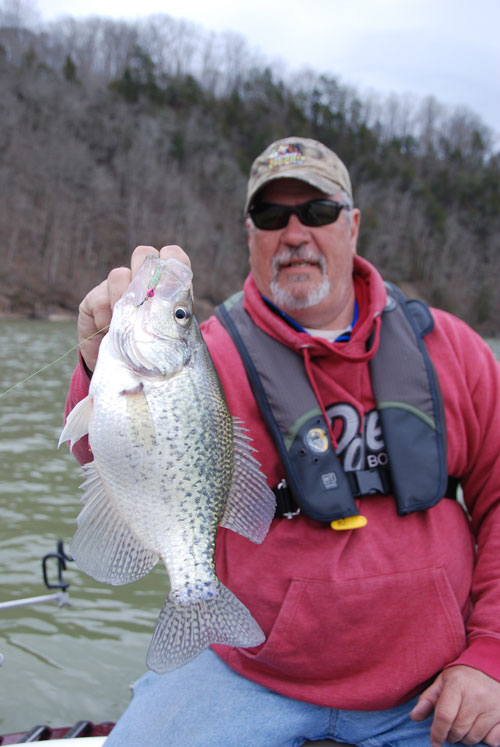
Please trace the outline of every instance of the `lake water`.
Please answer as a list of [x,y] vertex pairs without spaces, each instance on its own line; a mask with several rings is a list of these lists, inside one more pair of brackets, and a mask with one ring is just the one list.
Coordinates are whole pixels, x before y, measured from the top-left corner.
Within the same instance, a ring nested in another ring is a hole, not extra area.
[[[0,611],[0,653],[5,657],[0,672],[0,733],[25,730],[37,723],[53,725],[70,725],[81,719],[96,721],[116,720],[128,702],[130,694],[129,685],[145,671],[145,657],[156,619],[167,592],[167,575],[159,566],[147,577],[131,585],[117,588],[95,582],[70,563],[64,577],[69,583],[70,608],[51,603]],[[56,449],[62,423],[62,414],[68,383],[77,358],[75,352],[0,399],[0,602],[52,593],[44,587],[40,560],[46,553],[55,552],[57,539],[64,539],[66,550],[74,530],[81,492],[79,467],[64,445]],[[72,323],[0,320],[0,394],[11,386],[58,357],[76,343],[76,326]],[[55,579],[56,564],[49,566]]]
[[[70,584],[70,607],[59,608],[51,603],[0,611],[0,653],[5,657],[0,672],[0,733],[25,730],[38,723],[69,726],[82,718],[97,722],[117,719],[129,701],[129,685],[145,671],[145,657],[156,619],[167,591],[167,575],[160,564],[142,581],[122,587],[113,587],[95,582],[70,563],[64,577]],[[68,383],[77,358],[74,352],[0,399],[0,575],[0,602],[50,593],[43,584],[41,562],[43,555],[55,551],[58,538],[64,539],[67,550],[79,509],[80,477],[78,466],[65,447],[56,448],[62,424],[62,414]],[[75,344],[77,330],[73,323],[9,320],[0,322],[0,393],[58,357]],[[500,360],[500,340],[492,340],[491,345]]]

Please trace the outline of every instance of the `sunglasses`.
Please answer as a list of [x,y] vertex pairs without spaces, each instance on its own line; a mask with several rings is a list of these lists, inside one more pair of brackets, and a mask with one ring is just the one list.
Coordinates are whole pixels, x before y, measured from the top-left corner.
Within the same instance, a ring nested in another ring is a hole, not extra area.
[[263,230],[274,230],[284,228],[288,223],[291,214],[295,214],[303,225],[310,227],[318,227],[333,223],[337,220],[342,209],[350,210],[350,204],[324,199],[314,199],[307,202],[291,206],[265,202],[259,203],[249,209],[249,214],[256,227]]

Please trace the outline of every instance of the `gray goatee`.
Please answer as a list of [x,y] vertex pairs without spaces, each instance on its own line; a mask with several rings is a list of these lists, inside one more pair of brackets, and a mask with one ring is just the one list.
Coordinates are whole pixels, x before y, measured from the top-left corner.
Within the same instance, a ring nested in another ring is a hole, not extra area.
[[[326,270],[326,261],[324,257],[305,247],[299,247],[293,250],[285,250],[274,256],[272,260],[273,277],[270,286],[274,303],[281,308],[287,308],[293,310],[309,308],[321,302],[328,296],[331,286]],[[310,275],[301,272],[298,266],[296,272],[289,276],[294,288],[283,288],[279,281],[280,268],[295,260],[304,260],[318,265],[322,275],[320,282],[315,288],[308,290],[305,286],[301,288],[300,284],[310,279]]]

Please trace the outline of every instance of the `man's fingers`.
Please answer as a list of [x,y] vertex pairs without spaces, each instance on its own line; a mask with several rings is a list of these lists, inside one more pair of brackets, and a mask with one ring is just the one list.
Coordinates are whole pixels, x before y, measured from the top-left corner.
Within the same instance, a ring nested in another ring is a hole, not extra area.
[[[115,304],[121,297],[128,287],[131,281],[131,269],[124,267],[119,267],[110,271],[107,281],[108,305],[108,311],[112,312]],[[109,315],[108,325],[112,315]]]
[[153,254],[164,260],[174,258],[182,262],[191,268],[191,263],[189,257],[179,245],[164,245],[159,251],[151,246],[142,245],[137,247],[132,254],[131,261],[131,277],[133,278],[149,254]]
[[106,279],[88,293],[80,304],[78,322],[78,335],[80,343],[80,350],[88,368],[93,371],[95,367],[100,343],[111,321],[113,307],[130,283],[130,269],[122,267],[112,270]]
[[[190,260],[184,251],[177,245],[166,245],[159,251],[152,246],[140,245],[134,250],[131,257],[131,268],[121,267],[111,270],[106,280],[89,292],[83,300],[79,308],[78,331],[80,343],[80,350],[89,369],[94,370],[96,363],[100,342],[110,322],[115,304],[120,299],[148,255],[152,254],[163,259],[174,257],[190,267]],[[104,330],[99,334],[95,334],[101,330]]]
[[436,679],[420,696],[417,703],[410,714],[410,718],[415,721],[422,721],[429,717],[434,709],[442,692],[443,686],[442,675],[439,675]]
[[428,717],[434,707],[434,715],[430,733],[432,747],[441,747],[445,741],[453,743],[459,742],[469,745],[474,745],[480,742],[484,742],[492,747],[500,747],[500,683],[479,670],[463,665],[456,665],[445,670],[436,678],[435,682],[423,692],[410,715],[414,721],[420,721]]
[[[461,697],[459,692],[444,689],[441,694],[434,709],[434,715],[430,733],[431,747],[441,747],[456,724],[458,731],[466,727],[461,724],[469,723],[469,728],[472,725],[467,716],[463,713],[461,722],[457,720],[461,705]],[[451,741],[457,741],[452,738]]]
[[486,734],[482,738],[482,740],[492,747],[500,747],[500,724],[498,724],[493,728]]
[[189,257],[179,245],[167,245],[162,247],[159,251],[152,246],[142,245],[137,247],[136,247],[131,256],[131,277],[133,278],[141,266],[148,255],[153,254],[164,260],[172,258],[178,259],[189,267],[191,267],[191,263]]
[[[447,740],[453,743],[458,742],[474,745],[480,742],[487,730],[485,724],[481,725],[479,718],[475,720],[473,714],[468,715],[461,712],[455,719],[452,724],[447,735]],[[477,739],[473,736],[477,733],[479,735]]]
[[80,342],[84,340],[101,328],[99,325],[103,326],[102,322],[109,315],[109,299],[106,280],[88,293],[81,302],[79,308],[78,329]]
[[191,264],[190,260],[188,256],[180,246],[176,245],[166,245],[160,249],[160,259],[168,259],[173,258],[177,259],[185,264],[190,268]]
[[96,335],[96,332],[107,324],[106,319],[110,318],[109,301],[107,291],[107,281],[103,281],[101,284],[88,293],[82,301],[79,307],[78,325],[78,335],[81,353],[89,369],[94,371],[99,343],[102,335]]
[[413,709],[410,714],[410,718],[414,721],[422,721],[428,718],[431,714],[434,708],[434,702],[427,698],[421,696],[417,703]]
[[475,745],[484,742],[492,747],[499,747],[500,743],[500,723],[491,728],[491,720],[488,714],[482,714],[467,728],[463,727],[457,728],[456,723],[448,736],[448,741],[462,743],[466,745]]
[[146,258],[149,254],[153,254],[159,257],[159,251],[155,248],[151,246],[141,245],[135,248],[131,256],[131,274],[132,278],[133,278],[143,263]]

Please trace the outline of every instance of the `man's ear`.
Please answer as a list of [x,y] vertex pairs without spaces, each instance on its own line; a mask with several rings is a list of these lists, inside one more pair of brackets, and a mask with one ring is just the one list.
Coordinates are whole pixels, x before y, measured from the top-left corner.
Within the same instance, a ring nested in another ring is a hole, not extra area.
[[356,249],[359,232],[361,215],[359,208],[353,208],[351,212],[351,219],[350,223],[351,239],[353,243],[353,254],[356,254]]
[[250,217],[245,218],[245,224],[247,235],[247,241],[249,245],[251,238],[254,229],[254,225]]

